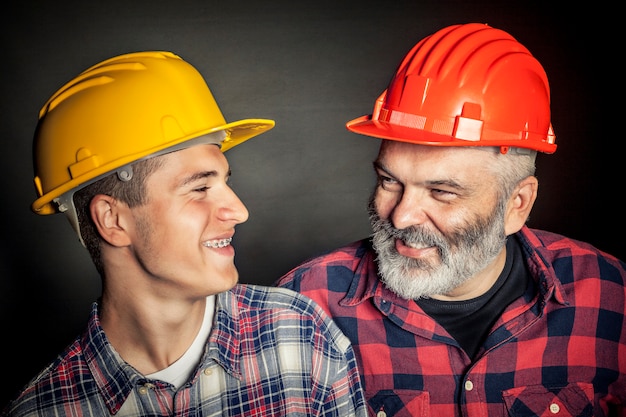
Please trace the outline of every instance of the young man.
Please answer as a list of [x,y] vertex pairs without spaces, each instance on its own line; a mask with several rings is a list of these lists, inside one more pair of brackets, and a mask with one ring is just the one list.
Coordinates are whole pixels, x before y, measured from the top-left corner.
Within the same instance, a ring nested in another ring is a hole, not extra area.
[[353,120],[346,125],[352,132],[383,139],[374,166],[378,180],[369,205],[373,236],[310,260],[290,271],[276,283],[310,296],[326,309],[351,340],[358,359],[370,411],[386,417],[426,415],[437,416],[626,416],[626,264],[588,244],[549,232],[529,229],[525,224],[537,196],[538,182],[534,175],[536,152],[553,153],[557,147],[550,120],[549,85],[543,68],[530,52],[507,33],[480,23],[448,26],[419,42],[403,60],[389,86],[377,101],[372,115]]
[[91,67],[60,89],[42,109],[34,141],[35,183],[39,197],[31,207],[38,214],[66,213],[102,276],[102,297],[94,304],[86,330],[59,357],[30,382],[4,412],[8,416],[174,416],[365,416],[366,410],[354,354],[348,340],[322,310],[307,299],[289,290],[239,285],[231,242],[237,225],[247,220],[249,212],[228,185],[231,170],[222,152],[275,126],[272,120],[252,119],[226,123],[206,83],[196,69],[171,52],[148,51],[118,56]]

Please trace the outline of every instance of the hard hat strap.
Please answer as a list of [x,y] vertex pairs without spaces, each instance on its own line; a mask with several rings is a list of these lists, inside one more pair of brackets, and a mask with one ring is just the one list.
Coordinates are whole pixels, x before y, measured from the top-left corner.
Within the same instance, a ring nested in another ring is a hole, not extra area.
[[81,235],[77,212],[73,200],[73,196],[76,190],[72,190],[52,200],[57,204],[59,212],[63,213],[66,216],[75,232],[77,233],[80,242],[85,248],[86,246]]

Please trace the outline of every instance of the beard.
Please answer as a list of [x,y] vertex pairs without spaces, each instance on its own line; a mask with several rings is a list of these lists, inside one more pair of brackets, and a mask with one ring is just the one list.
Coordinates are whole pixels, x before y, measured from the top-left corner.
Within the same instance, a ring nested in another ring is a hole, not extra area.
[[[477,218],[444,234],[438,231],[433,231],[421,226],[414,226],[401,230],[394,227],[389,220],[383,219],[379,216],[375,208],[374,195],[369,200],[368,210],[373,232],[372,237],[373,247],[377,255],[376,260],[382,282],[392,291],[404,299],[415,300],[449,293],[490,264],[501,251],[506,242],[506,235],[504,229],[504,217],[506,202],[500,201],[491,213],[482,218]],[[430,246],[437,248],[440,262],[429,259],[414,259],[400,255],[395,248],[397,238],[408,245],[415,244],[421,247]]]

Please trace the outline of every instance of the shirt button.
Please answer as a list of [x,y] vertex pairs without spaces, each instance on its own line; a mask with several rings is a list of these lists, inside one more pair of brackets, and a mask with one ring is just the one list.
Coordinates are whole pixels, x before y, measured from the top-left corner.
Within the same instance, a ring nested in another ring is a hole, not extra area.
[[465,387],[466,391],[470,391],[473,390],[473,385],[472,381],[468,380],[465,383]]
[[203,372],[206,376],[208,376],[212,374],[212,370],[209,368],[205,368]]
[[549,408],[551,413],[555,414],[559,413],[560,409],[559,405],[555,403],[552,403]]
[[148,393],[148,387],[144,386],[140,386],[138,390],[140,394],[144,395]]
[[386,412],[381,410],[377,412],[376,417],[387,417],[387,416]]

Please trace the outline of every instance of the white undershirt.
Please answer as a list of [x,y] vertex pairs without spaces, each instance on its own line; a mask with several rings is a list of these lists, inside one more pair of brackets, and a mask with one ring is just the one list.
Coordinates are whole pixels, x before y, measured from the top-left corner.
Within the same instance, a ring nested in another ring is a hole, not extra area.
[[207,296],[204,318],[200,329],[193,342],[186,352],[176,361],[166,368],[146,376],[147,378],[160,380],[173,384],[177,390],[188,381],[200,360],[205,348],[207,339],[211,329],[215,306],[215,295]]

